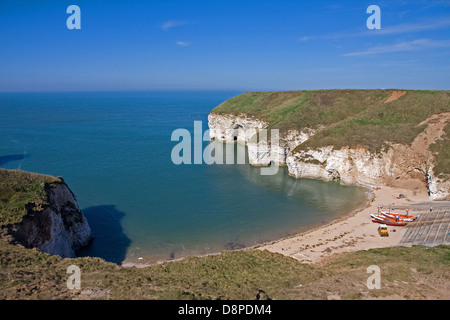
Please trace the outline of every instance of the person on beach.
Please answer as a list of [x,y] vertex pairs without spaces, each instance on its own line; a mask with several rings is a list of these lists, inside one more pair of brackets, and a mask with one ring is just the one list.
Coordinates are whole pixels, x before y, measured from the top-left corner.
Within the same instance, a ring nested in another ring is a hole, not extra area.
[[432,212],[432,206],[430,206],[430,212]]

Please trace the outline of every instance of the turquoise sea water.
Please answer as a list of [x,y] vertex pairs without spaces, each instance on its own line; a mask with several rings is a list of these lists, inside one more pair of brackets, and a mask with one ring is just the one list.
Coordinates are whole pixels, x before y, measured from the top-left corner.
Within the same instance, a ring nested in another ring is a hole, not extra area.
[[281,168],[276,176],[261,176],[260,169],[245,165],[174,165],[171,160],[171,150],[178,143],[170,141],[174,129],[183,128],[193,132],[194,121],[203,121],[203,130],[207,130],[207,116],[214,107],[237,94],[237,92],[148,92],[144,93],[20,93],[0,94],[0,167],[43,173],[63,177],[76,195],[80,207],[88,219],[95,238],[90,246],[78,253],[82,255],[98,256],[113,262],[135,261],[142,256],[146,263],[249,246],[283,237],[331,220],[361,204],[364,200],[364,192],[361,188],[341,186],[337,183],[295,179],[287,176],[287,168]]

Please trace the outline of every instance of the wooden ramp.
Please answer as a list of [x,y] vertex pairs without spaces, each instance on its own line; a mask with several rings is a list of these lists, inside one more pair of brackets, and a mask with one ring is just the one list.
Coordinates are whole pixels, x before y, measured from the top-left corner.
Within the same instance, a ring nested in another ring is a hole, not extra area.
[[450,245],[450,236],[448,235],[450,231],[450,211],[444,210],[442,211],[416,213],[421,216],[416,221],[408,223],[406,227],[407,229],[402,239],[399,244],[401,246],[424,245],[425,246]]

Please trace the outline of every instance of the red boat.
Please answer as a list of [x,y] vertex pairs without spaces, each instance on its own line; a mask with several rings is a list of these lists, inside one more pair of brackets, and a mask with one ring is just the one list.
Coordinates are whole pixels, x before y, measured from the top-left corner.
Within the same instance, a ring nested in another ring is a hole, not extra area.
[[397,219],[389,218],[382,216],[378,216],[371,214],[371,218],[372,222],[377,223],[379,223],[394,226],[406,226],[407,224],[407,222],[403,221],[397,221]]
[[386,218],[397,219],[397,216],[399,220],[406,222],[410,222],[414,221],[419,217],[417,216],[405,215],[401,214],[384,212],[381,212],[381,215],[385,216]]

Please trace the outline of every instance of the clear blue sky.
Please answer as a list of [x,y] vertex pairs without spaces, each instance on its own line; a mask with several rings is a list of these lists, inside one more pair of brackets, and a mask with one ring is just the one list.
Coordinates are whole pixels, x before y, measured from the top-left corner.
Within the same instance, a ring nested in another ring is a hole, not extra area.
[[[341,1],[261,0],[216,0],[200,1],[178,0],[145,0],[113,1],[79,0],[29,1],[0,1],[0,91],[203,90],[277,90],[351,88],[450,89],[450,1],[432,1],[363,0]],[[66,27],[67,7],[74,4],[81,8],[81,30],[70,30]],[[381,7],[381,30],[369,30],[365,24],[370,15],[365,12],[372,3]]]

